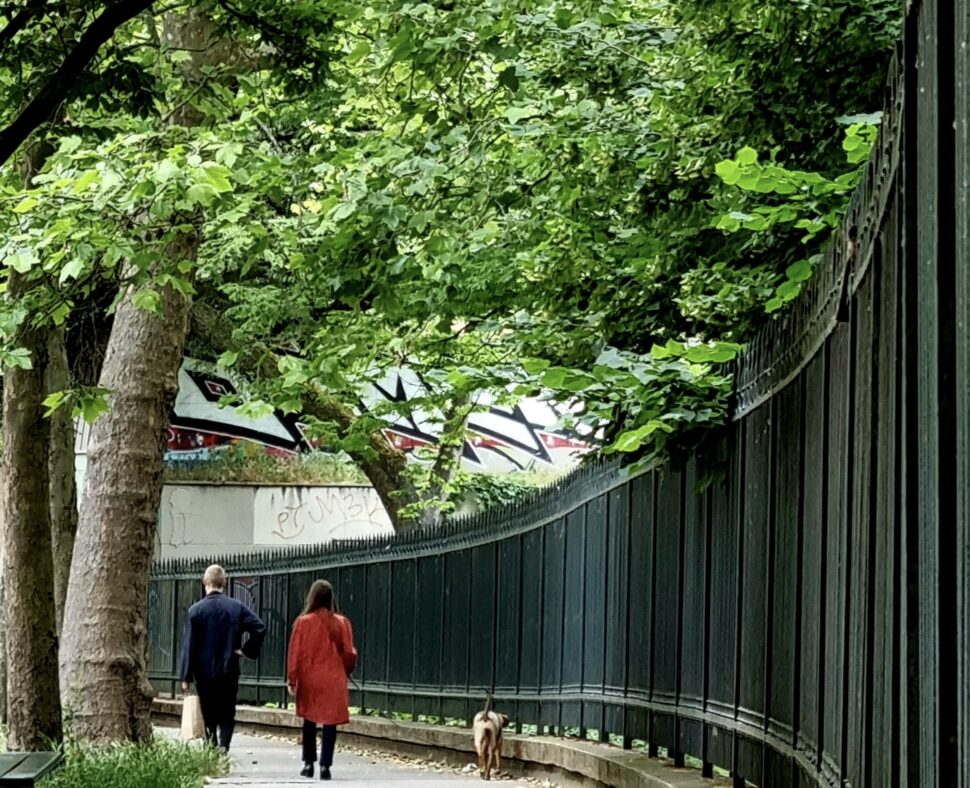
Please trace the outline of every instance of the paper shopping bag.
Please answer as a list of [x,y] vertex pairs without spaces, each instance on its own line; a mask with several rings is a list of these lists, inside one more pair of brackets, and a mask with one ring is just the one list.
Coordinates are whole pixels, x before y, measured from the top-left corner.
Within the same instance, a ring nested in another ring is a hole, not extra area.
[[185,741],[204,738],[205,734],[205,730],[198,695],[186,695],[183,700],[181,727],[181,739]]

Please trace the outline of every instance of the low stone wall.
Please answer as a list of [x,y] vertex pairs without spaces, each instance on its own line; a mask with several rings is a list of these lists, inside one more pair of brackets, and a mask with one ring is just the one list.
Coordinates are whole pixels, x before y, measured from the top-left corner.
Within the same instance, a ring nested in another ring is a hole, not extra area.
[[[506,735],[503,753],[503,768],[527,776],[545,775],[565,785],[616,788],[709,788],[730,782],[703,779],[696,770],[674,768],[669,762],[650,758],[643,754],[606,745],[548,737]],[[471,729],[400,722],[369,716],[358,716],[340,730],[341,741],[360,747],[394,752],[462,766],[475,760]],[[294,735],[302,725],[291,711],[239,706],[236,720],[241,726],[279,734]],[[162,721],[173,721],[181,716],[181,699],[159,698],[154,701],[153,714]]]

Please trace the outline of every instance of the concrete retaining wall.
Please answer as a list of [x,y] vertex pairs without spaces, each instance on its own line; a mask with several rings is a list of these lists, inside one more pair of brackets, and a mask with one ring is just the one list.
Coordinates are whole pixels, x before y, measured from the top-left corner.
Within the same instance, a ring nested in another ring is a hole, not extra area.
[[375,536],[392,532],[391,524],[376,492],[369,485],[297,486],[179,483],[164,485],[160,508],[155,555],[157,559],[188,558],[243,552],[291,545],[322,544],[333,540]]
[[[635,752],[593,743],[553,738],[507,735],[503,752],[503,768],[528,776],[545,775],[563,785],[617,788],[709,788],[731,782],[702,779],[696,770],[674,768],[670,763]],[[341,728],[341,741],[355,746],[395,752],[460,765],[475,761],[471,730],[467,729],[399,722],[369,716],[352,718],[350,724]],[[301,723],[291,711],[241,706],[236,713],[239,725],[276,733],[291,734],[300,729]],[[181,716],[181,699],[157,698],[152,711],[157,718],[171,721]]]

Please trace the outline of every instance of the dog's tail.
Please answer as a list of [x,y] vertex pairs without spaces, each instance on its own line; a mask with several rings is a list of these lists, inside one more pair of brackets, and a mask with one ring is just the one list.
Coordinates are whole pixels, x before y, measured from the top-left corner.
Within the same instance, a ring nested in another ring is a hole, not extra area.
[[492,701],[492,697],[490,693],[486,693],[486,699],[483,711],[483,717],[487,718],[490,710]]

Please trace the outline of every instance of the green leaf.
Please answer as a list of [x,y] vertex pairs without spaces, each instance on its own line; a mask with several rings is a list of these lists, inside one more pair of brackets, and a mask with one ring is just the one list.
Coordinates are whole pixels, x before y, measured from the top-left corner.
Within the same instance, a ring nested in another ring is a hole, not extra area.
[[715,167],[716,174],[722,181],[728,185],[733,185],[737,184],[741,177],[742,171],[735,160],[726,160],[718,163]]
[[28,370],[32,369],[32,364],[30,352],[24,348],[16,348],[9,350],[0,350],[0,363],[5,369],[14,368],[19,368],[24,370]]
[[89,424],[93,424],[101,414],[109,411],[110,407],[106,396],[107,390],[103,389],[99,389],[91,392],[83,393],[79,396],[77,404],[74,409],[74,415],[82,417]]
[[607,453],[621,452],[626,453],[638,450],[643,444],[645,435],[642,429],[621,433],[615,441],[605,449]]
[[219,356],[217,360],[217,366],[226,369],[230,368],[238,361],[238,353],[233,351],[226,351]]
[[94,169],[85,171],[74,183],[73,190],[74,194],[79,194],[86,190],[90,186],[100,179],[100,173]]
[[42,401],[42,406],[46,408],[44,416],[49,417],[54,414],[57,410],[69,400],[69,392],[63,391],[58,391],[50,394]]
[[275,412],[274,406],[260,399],[252,399],[244,402],[236,408],[236,412],[243,417],[253,420],[258,420],[272,416]]
[[849,125],[862,124],[876,126],[880,125],[882,120],[882,112],[877,112],[873,113],[866,113],[840,116],[836,118],[836,122],[842,125]]
[[142,309],[157,314],[161,314],[161,299],[159,293],[151,289],[143,289],[136,292],[132,298],[132,303],[135,308]]
[[163,184],[177,177],[180,172],[178,164],[170,159],[166,159],[158,164],[155,175],[157,181]]
[[540,374],[550,367],[550,361],[543,359],[524,359],[520,362],[523,368],[528,374],[535,376]]
[[17,204],[14,208],[14,212],[18,214],[24,214],[29,212],[38,204],[38,200],[33,197],[26,197]]
[[286,415],[297,414],[301,413],[303,407],[301,401],[297,399],[287,399],[278,403],[276,409]]
[[207,183],[197,183],[192,185],[187,189],[186,196],[190,204],[199,204],[203,206],[210,206],[218,193],[213,185]]
[[736,154],[736,161],[742,165],[748,165],[755,164],[758,160],[758,152],[751,147],[745,146]]
[[4,264],[18,273],[24,274],[31,270],[39,261],[34,251],[30,249],[23,249],[15,253],[9,255],[4,259]]
[[347,62],[353,65],[358,63],[370,54],[371,50],[370,42],[364,41],[357,44],[346,56]]
[[504,114],[507,119],[513,124],[519,124],[521,121],[539,114],[538,110],[534,107],[520,107],[514,106],[507,109]]
[[349,201],[339,203],[329,214],[330,219],[338,222],[353,216],[357,209],[356,203]]
[[59,152],[63,154],[72,154],[80,148],[82,141],[80,137],[72,135],[62,138],[60,142],[60,148]]
[[59,275],[59,283],[63,284],[69,279],[76,279],[84,269],[84,260],[76,256],[64,264]]
[[233,191],[233,187],[229,179],[231,171],[225,167],[217,164],[213,164],[205,167],[205,176],[207,181],[217,193],[225,193]]
[[682,343],[672,339],[670,339],[666,342],[665,346],[670,355],[677,357],[683,357],[686,353],[686,346]]
[[232,169],[238,157],[243,153],[243,145],[235,142],[230,142],[223,145],[216,151],[215,158],[218,163]]
[[646,424],[634,430],[621,433],[613,444],[604,449],[608,453],[622,452],[627,453],[632,452],[641,448],[649,437],[659,430],[668,433],[673,432],[674,427],[657,419],[652,419]]
[[705,345],[692,346],[687,349],[686,356],[687,360],[693,363],[707,363],[713,361],[714,349]]
[[569,369],[561,367],[549,367],[542,375],[540,382],[542,386],[552,389],[560,389],[563,383],[570,373]]
[[802,260],[788,267],[786,271],[786,276],[791,280],[797,282],[805,281],[811,278],[812,274],[812,266],[809,260]]

